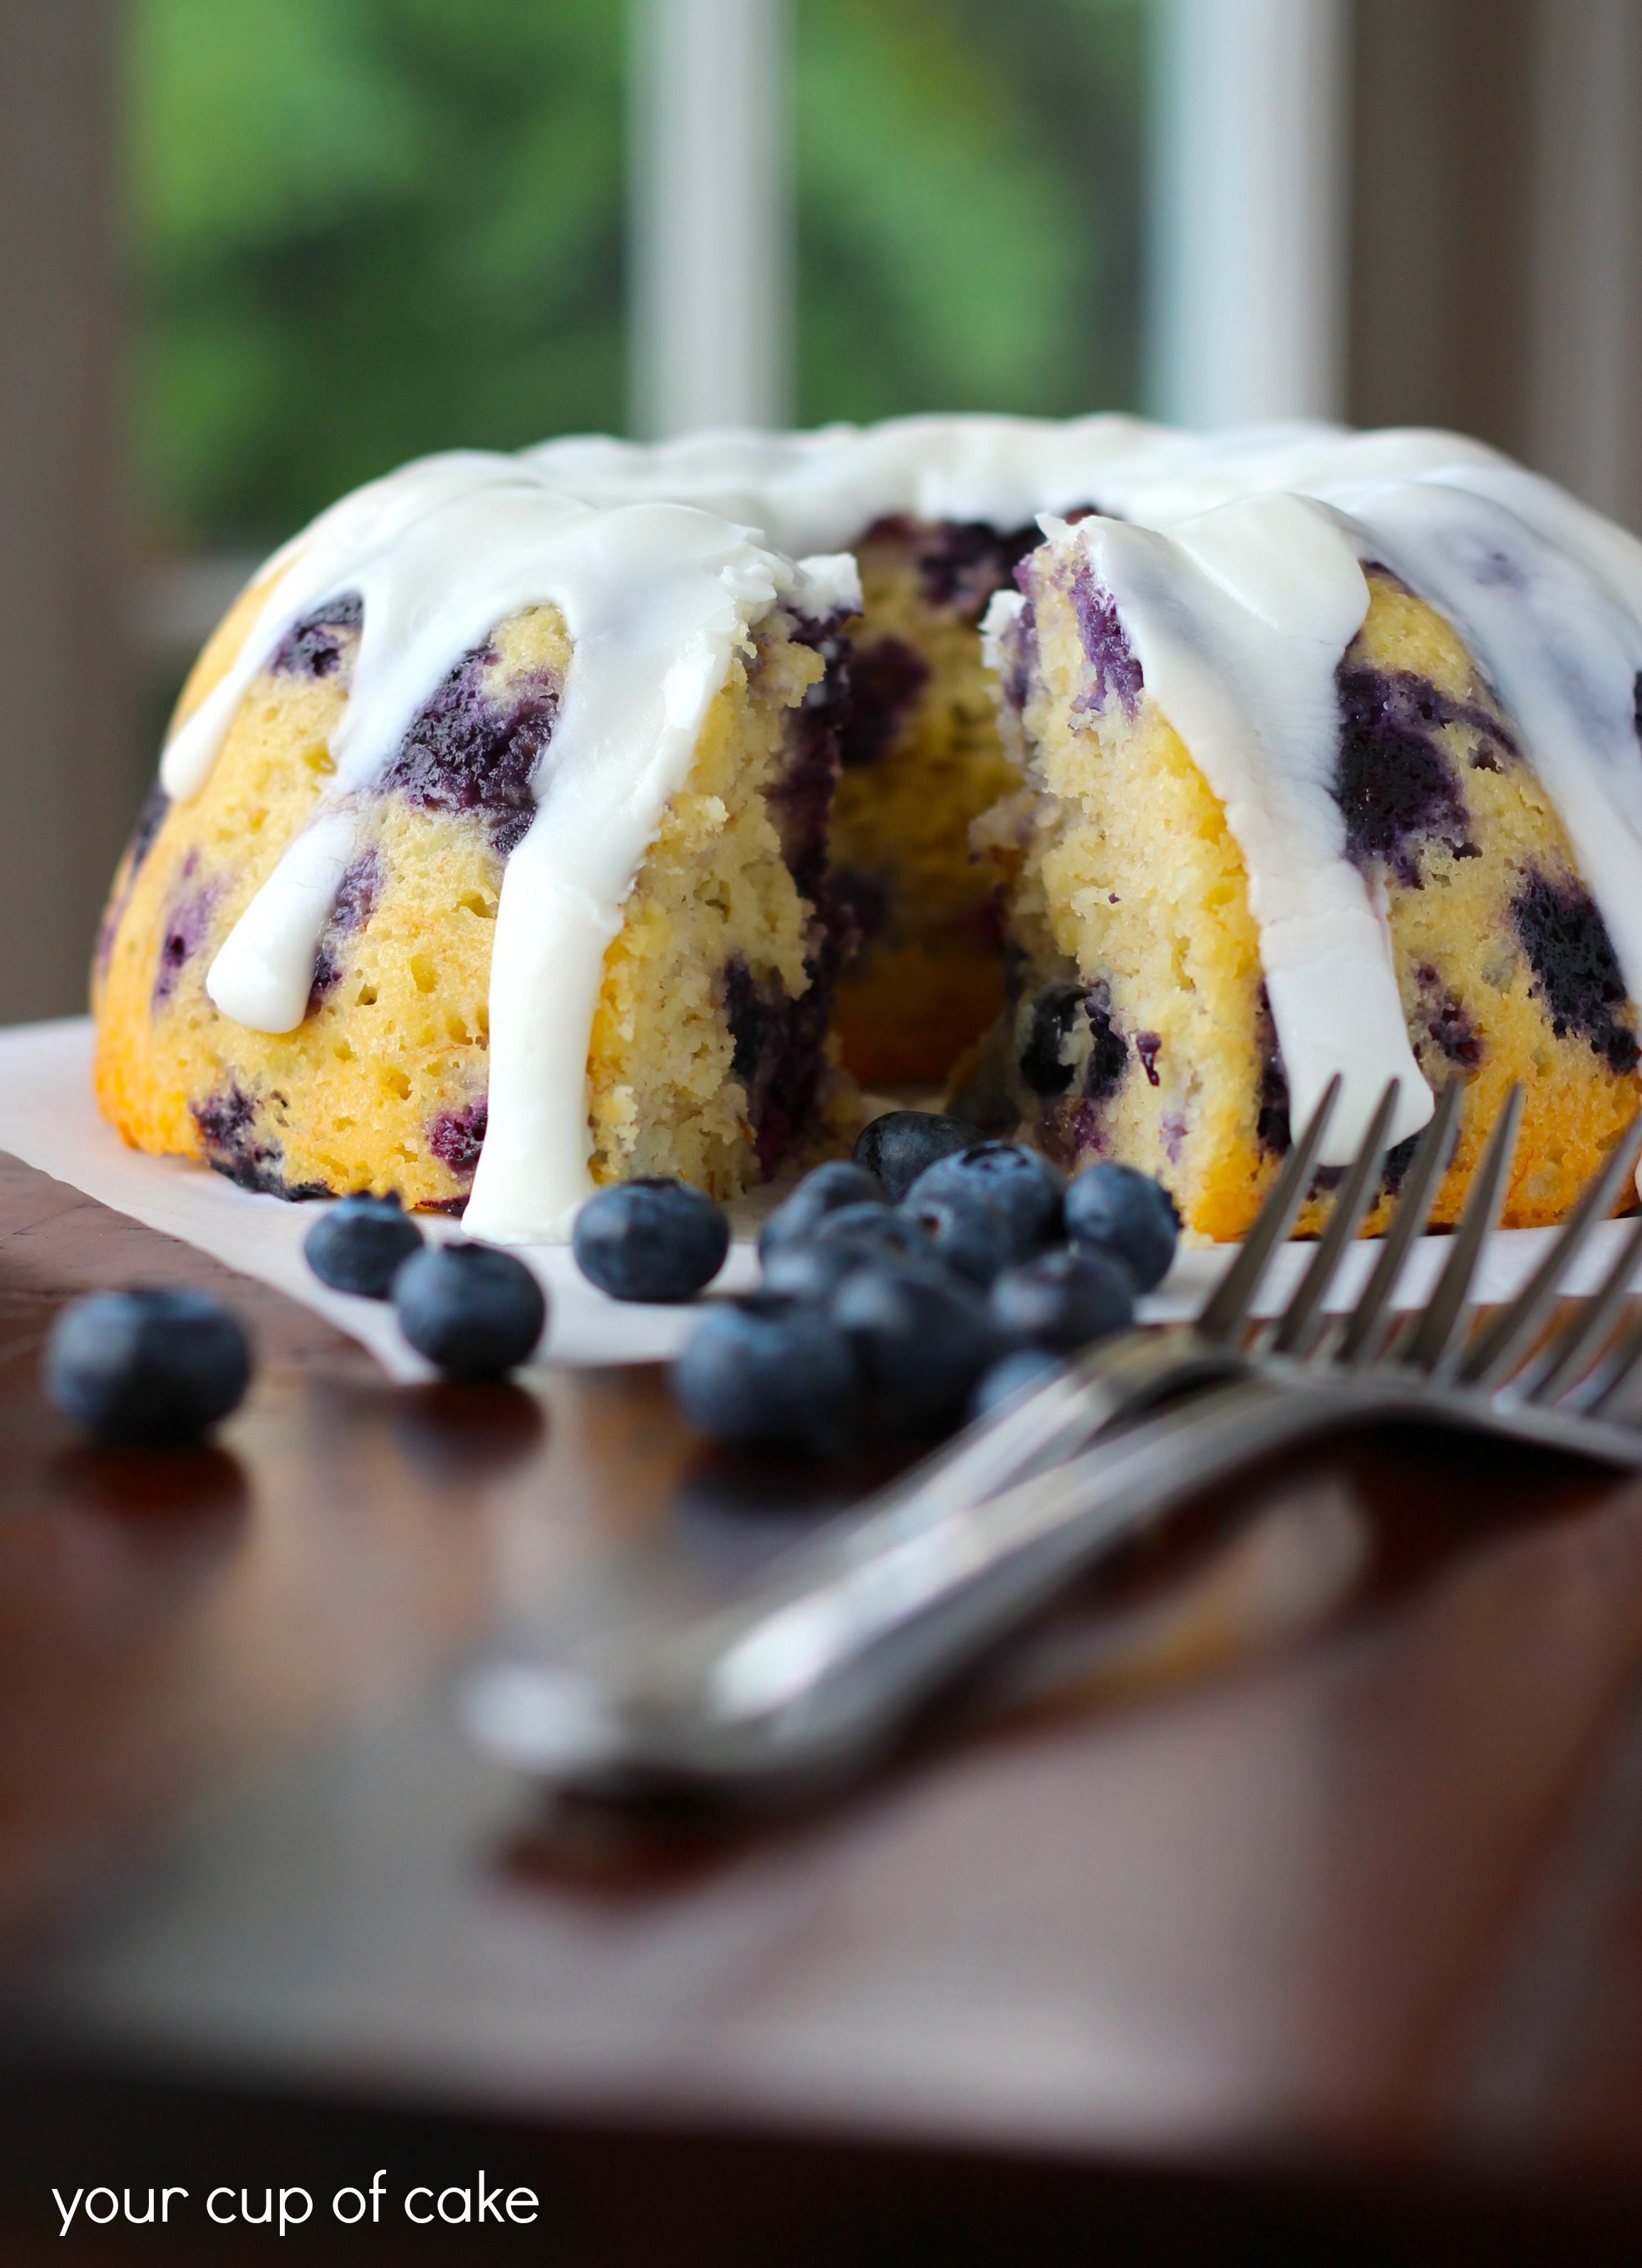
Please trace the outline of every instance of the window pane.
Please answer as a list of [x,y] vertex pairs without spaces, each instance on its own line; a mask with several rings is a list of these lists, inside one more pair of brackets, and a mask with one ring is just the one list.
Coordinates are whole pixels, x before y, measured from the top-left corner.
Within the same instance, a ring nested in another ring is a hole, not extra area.
[[557,0],[140,0],[134,12],[137,232],[145,314],[140,390],[140,459],[152,516],[171,541],[241,542],[277,539],[350,487],[422,451],[454,446],[518,446],[555,430],[620,427],[623,413],[622,15],[619,5]]
[[799,414],[803,423],[933,409],[991,409],[1056,416],[1135,404],[1137,388],[1145,0],[799,0],[797,38],[799,188]]

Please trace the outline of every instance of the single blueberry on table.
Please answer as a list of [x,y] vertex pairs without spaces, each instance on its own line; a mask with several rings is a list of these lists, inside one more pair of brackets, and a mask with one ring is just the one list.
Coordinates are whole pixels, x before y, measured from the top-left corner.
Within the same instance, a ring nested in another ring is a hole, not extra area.
[[837,1454],[854,1446],[865,1426],[865,1390],[860,1368],[847,1336],[827,1314],[813,1307],[772,1305],[755,1300],[712,1308],[697,1326],[671,1370],[672,1394],[687,1419],[713,1440],[735,1445],[806,1447],[818,1454]]
[[730,1226],[722,1208],[706,1194],[676,1180],[647,1177],[630,1180],[600,1190],[580,1207],[572,1233],[572,1251],[584,1276],[611,1297],[629,1302],[676,1304],[689,1300],[718,1273],[730,1247]]
[[990,1415],[1011,1401],[1065,1373],[1066,1365],[1060,1357],[1045,1348],[1027,1346],[1008,1353],[984,1373],[973,1391],[969,1404],[969,1417],[976,1419]]
[[381,1198],[358,1193],[343,1197],[308,1231],[302,1248],[311,1268],[323,1283],[339,1291],[385,1300],[389,1296],[394,1274],[404,1261],[423,1248],[423,1237],[419,1226],[405,1215],[397,1194]]
[[486,1245],[458,1241],[426,1248],[403,1263],[394,1279],[392,1294],[400,1326],[411,1345],[444,1372],[460,1377],[497,1377],[528,1359],[540,1340],[548,1317],[545,1294],[531,1270],[513,1255]]
[[1064,1201],[1066,1233],[1076,1246],[1101,1248],[1120,1258],[1129,1270],[1138,1292],[1149,1292],[1162,1281],[1172,1265],[1178,1239],[1179,1221],[1172,1199],[1159,1182],[1132,1167],[1111,1161],[1089,1165],[1071,1181]]
[[1020,1144],[991,1140],[936,1161],[921,1174],[909,1194],[909,1209],[937,1202],[986,1204],[1005,1214],[1016,1240],[1018,1258],[1059,1240],[1063,1233],[1064,1174],[1049,1159]]
[[1133,1321],[1134,1285],[1127,1269],[1121,1262],[1093,1249],[1067,1247],[1048,1252],[998,1277],[991,1288],[989,1305],[993,1323],[1005,1338],[1047,1349],[1071,1351],[1129,1326]]
[[909,1197],[902,1210],[917,1226],[937,1256],[956,1272],[984,1288],[1004,1270],[1036,1249],[1035,1240],[1023,1247],[1012,1219],[1004,1209],[982,1199],[935,1197],[921,1203]]
[[965,1121],[953,1117],[911,1110],[896,1110],[871,1121],[854,1145],[853,1161],[878,1177],[890,1203],[899,1203],[920,1174],[936,1160],[974,1146],[983,1138],[982,1130]]
[[767,1220],[758,1241],[761,1256],[766,1258],[781,1247],[807,1238],[826,1216],[849,1204],[882,1203],[884,1191],[876,1175],[850,1160],[836,1160],[821,1165],[805,1176]]
[[208,1293],[182,1288],[136,1287],[93,1294],[73,1303],[57,1319],[47,1348],[43,1379],[48,1399],[82,1427],[109,1445],[179,1446],[193,1441],[239,1404],[252,1373],[252,1357],[245,1329],[227,1307]]
[[961,1418],[976,1381],[999,1352],[999,1341],[979,1292],[937,1265],[887,1261],[854,1271],[831,1299],[829,1314],[850,1339],[872,1390],[875,1413],[887,1432],[923,1435],[948,1428]]

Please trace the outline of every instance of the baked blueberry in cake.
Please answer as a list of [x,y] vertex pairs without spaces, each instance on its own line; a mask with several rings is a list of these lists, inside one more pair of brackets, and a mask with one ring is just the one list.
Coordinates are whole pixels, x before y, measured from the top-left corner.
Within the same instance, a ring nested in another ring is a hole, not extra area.
[[1450,435],[1280,427],[1204,439],[1113,416],[1055,423],[951,416],[784,436],[705,435],[649,448],[597,438],[427,460],[346,498],[269,562],[201,655],[103,922],[94,969],[99,1100],[135,1145],[199,1157],[254,1190],[290,1197],[361,1190],[455,1212],[489,1239],[560,1236],[600,1185],[660,1176],[727,1197],[800,1156],[847,1148],[862,1116],[850,1085],[946,1086],[958,1119],[1034,1145],[1066,1169],[1103,1158],[1160,1176],[1190,1235],[1236,1237],[1328,1080],[1344,1082],[1319,1187],[1349,1153],[1388,1079],[1399,1081],[1388,1192],[1446,1081],[1465,1085],[1462,1141],[1437,1210],[1448,1219],[1509,1085],[1527,1092],[1507,1220],[1555,1220],[1637,1106],[1642,952],[1642,545],[1492,452]]

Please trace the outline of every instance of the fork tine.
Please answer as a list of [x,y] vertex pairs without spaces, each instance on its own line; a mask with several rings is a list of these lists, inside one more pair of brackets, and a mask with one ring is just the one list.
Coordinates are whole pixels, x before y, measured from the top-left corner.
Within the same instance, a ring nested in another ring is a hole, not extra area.
[[1513,1082],[1472,1181],[1454,1236],[1453,1249],[1403,1359],[1410,1366],[1436,1373],[1461,1342],[1470,1311],[1472,1285],[1489,1234],[1495,1224],[1516,1141],[1522,1101],[1521,1087]]
[[1579,1376],[1583,1364],[1602,1345],[1624,1306],[1642,1252],[1642,1217],[1630,1224],[1618,1255],[1598,1291],[1582,1301],[1546,1351],[1546,1365],[1524,1397],[1531,1403],[1545,1405],[1557,1401]]
[[1550,1248],[1515,1299],[1484,1334],[1475,1351],[1461,1365],[1461,1381],[1487,1388],[1496,1385],[1508,1373],[1519,1353],[1536,1330],[1555,1299],[1558,1284],[1599,1222],[1607,1218],[1623,1181],[1633,1168],[1642,1144],[1642,1116],[1625,1130],[1599,1173],[1589,1182]]
[[1410,1249],[1424,1228],[1451,1153],[1462,1092],[1462,1081],[1451,1080],[1444,1088],[1413,1160],[1378,1260],[1340,1342],[1337,1359],[1347,1364],[1367,1362],[1375,1351],[1381,1316],[1392,1295]]
[[1274,1352],[1304,1355],[1315,1339],[1319,1313],[1349,1243],[1355,1238],[1371,1203],[1380,1175],[1387,1138],[1400,1094],[1400,1083],[1393,1079],[1385,1089],[1307,1270],[1282,1318],[1272,1343]]
[[1591,1375],[1563,1396],[1561,1406],[1586,1418],[1605,1417],[1612,1418],[1614,1403],[1642,1360],[1642,1310],[1638,1311],[1620,1332],[1614,1352]]
[[1285,1240],[1311,1182],[1314,1162],[1343,1083],[1337,1072],[1329,1081],[1298,1144],[1292,1147],[1235,1260],[1199,1317],[1196,1327],[1199,1336],[1217,1344],[1231,1340],[1245,1323],[1276,1248]]

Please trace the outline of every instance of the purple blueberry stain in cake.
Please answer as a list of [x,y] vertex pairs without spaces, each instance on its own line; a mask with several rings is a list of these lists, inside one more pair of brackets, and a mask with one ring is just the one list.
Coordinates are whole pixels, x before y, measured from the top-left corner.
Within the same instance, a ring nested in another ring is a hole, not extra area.
[[718,989],[733,1045],[731,1073],[745,1082],[752,1079],[762,1049],[768,1017],[768,993],[755,983],[745,962],[738,957],[728,961],[719,972]]
[[148,793],[133,829],[126,851],[129,876],[134,879],[143,865],[170,807],[172,799],[162,784],[157,781]]
[[1003,674],[1002,690],[1005,702],[1017,714],[1023,711],[1030,695],[1032,679],[1037,666],[1037,635],[1034,600],[1028,596],[1010,623],[1005,639],[1005,666]]
[[1114,595],[1095,582],[1092,563],[1084,557],[1077,563],[1071,578],[1070,594],[1082,647],[1093,675],[1093,687],[1075,699],[1072,709],[1082,713],[1101,713],[1115,694],[1127,718],[1135,718],[1145,683],[1144,672],[1123,627]]
[[1555,881],[1537,868],[1529,868],[1512,909],[1513,922],[1557,1038],[1579,1032],[1617,1076],[1632,1071],[1642,1055],[1633,1031],[1620,1018],[1630,1005],[1612,943],[1598,907],[1576,877]]
[[1417,1153],[1421,1137],[1417,1131],[1387,1151],[1382,1168],[1380,1187],[1381,1193],[1388,1197],[1395,1197],[1399,1191]]
[[1178,1165],[1188,1130],[1187,1122],[1182,1113],[1176,1111],[1164,1114],[1160,1121],[1160,1140],[1166,1157],[1170,1164]]
[[[257,1122],[262,1104],[234,1082],[189,1106],[208,1164],[244,1189],[294,1201],[306,1201],[332,1194],[323,1182],[290,1182],[283,1171],[284,1151],[276,1138],[257,1134]],[[270,1107],[283,1107],[284,1098],[276,1094],[265,1099]]]
[[1083,1099],[1098,1105],[1113,1095],[1128,1074],[1129,1048],[1111,1013],[1108,989],[1101,982],[1089,987],[1076,982],[1058,981],[1042,989],[1034,1005],[1019,1058],[1021,1079],[1033,1092],[1047,1100],[1070,1095],[1075,1082]]
[[533,780],[556,725],[561,690],[556,676],[543,671],[512,683],[498,699],[486,692],[482,681],[497,659],[490,644],[475,649],[457,663],[414,719],[381,784],[421,809],[479,814],[488,821],[493,849],[504,858],[525,836],[535,815]]
[[157,1012],[171,998],[183,969],[206,942],[222,887],[217,879],[193,883],[198,863],[198,851],[190,850],[179,878],[179,887],[166,912],[158,948],[151,1006]]
[[994,593],[1007,586],[1021,562],[1043,541],[1035,523],[1002,532],[986,522],[942,521],[931,530],[919,551],[917,562],[923,597],[929,607],[951,611],[969,621],[978,622]]
[[1421,963],[1414,972],[1422,994],[1421,1011],[1426,1032],[1447,1061],[1464,1072],[1476,1069],[1483,1060],[1484,1048],[1469,1012],[1457,998],[1443,985],[1439,971],[1431,963]]
[[1062,983],[1046,988],[1035,1002],[1019,1060],[1021,1077],[1034,1093],[1046,1098],[1065,1095],[1072,1085],[1073,1067],[1064,1052],[1085,996],[1081,985]]
[[727,961],[718,973],[718,991],[733,1044],[732,1072],[746,1089],[747,1122],[761,1170],[766,1177],[774,1173],[803,1138],[825,1058],[825,1043],[840,953],[835,932],[819,920],[812,927],[806,965],[810,984],[795,1000],[776,979],[757,979],[739,957]]
[[373,844],[357,856],[344,870],[332,909],[331,925],[345,934],[364,928],[374,910],[383,880],[378,850]]
[[425,1131],[429,1148],[459,1179],[470,1180],[477,1166],[488,1127],[488,1100],[481,1100],[436,1117]]
[[1285,1156],[1292,1145],[1289,1092],[1285,1067],[1266,988],[1261,985],[1255,1014],[1255,1043],[1258,1051],[1260,1071],[1256,1111],[1256,1139],[1262,1147],[1275,1156]]
[[1091,1035],[1091,1047],[1083,1078],[1083,1092],[1087,1101],[1098,1104],[1108,1099],[1125,1082],[1129,1069],[1129,1048],[1112,1015],[1108,989],[1101,983],[1092,989],[1085,1001],[1085,1012]]
[[355,592],[328,600],[286,631],[268,666],[276,674],[320,680],[335,676],[350,660],[363,624],[363,598]]
[[95,967],[99,974],[107,971],[117,931],[130,900],[132,890],[171,805],[171,798],[158,780],[149,791],[129,837],[119,873],[118,886],[108,901],[99,928],[94,954]]
[[840,733],[840,757],[844,769],[861,769],[875,763],[886,754],[929,681],[931,668],[924,658],[905,641],[887,636],[853,652],[848,668],[848,712]]
[[850,659],[849,643],[841,628],[842,618],[835,615],[821,622],[798,621],[792,630],[792,642],[810,647],[823,660],[824,675],[806,688],[797,710],[788,714],[785,769],[768,793],[768,807],[781,840],[783,856],[800,893],[819,906],[827,891],[828,833],[839,770],[841,738],[850,711]]
[[1105,1155],[1110,1145],[1099,1102],[1086,1098],[1072,1105],[1056,1107],[1046,1112],[1040,1124],[1040,1138],[1046,1153],[1070,1170],[1077,1165]]
[[313,972],[306,1014],[313,1015],[340,982],[342,975],[342,964],[334,946],[327,939],[322,939],[315,953]]
[[341,880],[330,915],[317,947],[307,1012],[313,1013],[341,981],[344,968],[343,939],[366,926],[376,904],[382,880],[380,860],[375,846],[370,846],[350,863]]
[[1162,1047],[1161,1036],[1154,1032],[1142,1032],[1136,1035],[1135,1049],[1149,1083],[1154,1088],[1160,1086],[1160,1077],[1156,1066]]
[[1407,887],[1422,888],[1421,845],[1434,841],[1444,843],[1456,859],[1480,855],[1470,837],[1469,819],[1457,775],[1434,735],[1455,721],[1494,729],[1484,713],[1450,700],[1426,680],[1408,673],[1388,673],[1343,663],[1336,674],[1342,730],[1333,792],[1344,820],[1347,857],[1360,866],[1381,862]]

